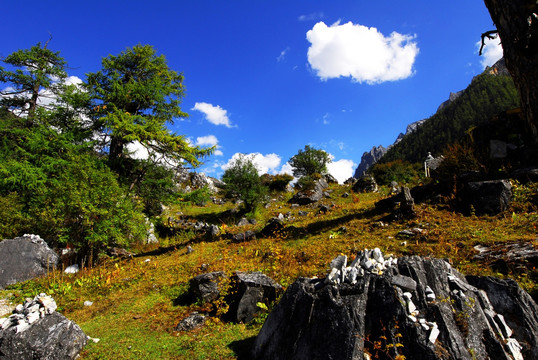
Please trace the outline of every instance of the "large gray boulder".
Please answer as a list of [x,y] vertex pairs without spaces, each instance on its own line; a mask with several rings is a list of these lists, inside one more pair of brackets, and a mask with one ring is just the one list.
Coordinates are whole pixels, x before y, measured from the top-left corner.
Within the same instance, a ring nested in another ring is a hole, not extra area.
[[0,319],[0,359],[7,360],[42,359],[53,360],[75,359],[89,340],[79,326],[62,315],[55,311],[57,305],[52,298],[44,294],[40,294],[33,299],[27,300],[24,305],[18,305],[13,315],[8,318]]
[[0,289],[10,285],[44,275],[56,268],[59,261],[59,257],[53,250],[49,248],[45,241],[37,235],[26,235],[13,239],[7,239],[0,242]]
[[378,186],[376,182],[374,177],[370,175],[364,175],[355,182],[352,188],[353,191],[358,193],[373,192],[377,192],[378,190]]
[[273,279],[260,272],[256,272],[248,273],[237,271],[231,280],[233,285],[233,290],[226,300],[230,307],[227,316],[231,321],[242,323],[249,323],[261,310],[257,303],[261,303],[268,305],[275,301],[277,297],[281,294],[283,290],[280,284],[276,283]]
[[416,256],[385,260],[377,248],[375,251],[363,253],[348,267],[346,256],[340,256],[331,263],[331,272],[326,279],[298,278],[285,292],[280,302],[269,315],[254,343],[252,353],[254,359],[345,359],[361,360],[369,358],[393,359],[401,355],[414,360],[447,359],[536,359],[538,332],[537,314],[538,307],[529,296],[514,283],[473,277],[471,284],[445,260],[416,257]]
[[325,189],[327,189],[328,185],[327,181],[323,178],[315,181],[313,187],[309,189],[302,190],[295,194],[289,201],[289,203],[293,204],[306,205],[317,202],[323,198]]

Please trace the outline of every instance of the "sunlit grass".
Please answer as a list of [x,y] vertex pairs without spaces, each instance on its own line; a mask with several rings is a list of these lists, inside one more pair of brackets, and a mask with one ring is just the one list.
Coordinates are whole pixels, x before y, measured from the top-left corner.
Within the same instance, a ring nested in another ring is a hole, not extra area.
[[[39,292],[51,293],[56,300],[63,314],[78,323],[89,336],[101,339],[98,343],[90,342],[81,355],[81,359],[232,359],[244,354],[263,323],[263,317],[249,325],[226,323],[214,317],[202,328],[186,334],[173,331],[178,322],[193,311],[220,310],[221,303],[210,309],[198,304],[185,304],[175,300],[187,294],[189,280],[196,275],[210,271],[223,271],[229,275],[236,271],[261,271],[287,288],[297,277],[325,276],[332,259],[341,252],[352,259],[357,251],[377,247],[396,256],[409,255],[433,256],[448,259],[465,274],[476,274],[514,277],[529,293],[537,291],[537,274],[535,268],[525,272],[500,274],[473,259],[473,246],[519,241],[536,243],[537,210],[527,204],[519,204],[511,211],[492,217],[465,216],[434,205],[417,204],[417,219],[388,222],[384,219],[388,214],[374,211],[374,205],[384,194],[354,194],[345,186],[332,186],[331,198],[321,201],[332,209],[326,213],[320,213],[316,205],[293,208],[287,202],[291,194],[278,196],[257,214],[258,224],[238,228],[233,225],[237,219],[227,217],[233,204],[172,208],[167,211],[163,223],[179,215],[197,221],[214,220],[221,227],[222,237],[212,240],[190,231],[174,229],[156,245],[145,245],[133,250],[139,254],[131,260],[110,260],[102,265],[86,269],[72,276],[55,271],[46,277],[18,285],[9,290],[18,302]],[[236,243],[231,242],[227,235],[250,229],[260,231],[268,219],[280,213],[293,217],[294,221],[284,221],[285,231],[277,236]],[[398,236],[399,231],[414,227],[424,228],[424,235],[408,238]],[[83,306],[84,301],[93,301],[93,306]],[[192,246],[193,252],[187,255],[186,246]],[[306,211],[308,216],[300,216],[298,211]],[[350,197],[341,197],[347,191]]]

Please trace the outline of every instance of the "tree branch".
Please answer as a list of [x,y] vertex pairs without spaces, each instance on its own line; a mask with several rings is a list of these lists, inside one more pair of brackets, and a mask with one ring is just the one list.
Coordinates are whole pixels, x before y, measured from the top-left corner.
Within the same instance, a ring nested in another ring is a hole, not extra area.
[[480,57],[482,55],[482,51],[485,45],[485,39],[486,37],[491,40],[496,38],[498,34],[498,30],[491,30],[481,34],[481,46],[479,51],[479,55]]

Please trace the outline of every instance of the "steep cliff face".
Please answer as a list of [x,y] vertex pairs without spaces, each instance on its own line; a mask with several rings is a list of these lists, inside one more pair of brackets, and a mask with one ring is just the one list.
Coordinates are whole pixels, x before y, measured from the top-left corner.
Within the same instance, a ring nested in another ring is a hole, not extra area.
[[364,152],[361,158],[361,162],[355,172],[354,177],[359,178],[365,174],[367,170],[381,158],[385,153],[387,149],[381,145],[375,146],[368,152]]

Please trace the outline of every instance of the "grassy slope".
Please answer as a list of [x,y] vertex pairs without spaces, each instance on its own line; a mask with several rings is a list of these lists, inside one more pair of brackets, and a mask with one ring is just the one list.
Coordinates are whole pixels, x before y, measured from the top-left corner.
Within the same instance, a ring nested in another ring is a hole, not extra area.
[[[172,331],[178,322],[194,310],[224,312],[227,305],[221,302],[204,307],[179,300],[187,291],[189,278],[204,272],[221,270],[230,274],[235,270],[263,272],[287,287],[298,276],[325,276],[329,262],[341,252],[353,258],[355,251],[375,247],[397,256],[413,254],[449,258],[464,274],[482,274],[504,276],[472,260],[474,245],[511,241],[536,242],[538,215],[535,208],[525,208],[520,204],[516,213],[509,212],[493,217],[465,217],[442,208],[428,205],[418,205],[418,218],[412,221],[394,222],[387,226],[379,226],[379,220],[387,215],[374,212],[374,204],[383,194],[355,194],[347,198],[340,196],[346,191],[350,192],[348,187],[334,185],[331,199],[325,199],[323,203],[336,205],[327,214],[318,214],[315,208],[303,207],[291,210],[284,195],[260,215],[259,224],[240,229],[233,226],[224,227],[225,232],[234,233],[250,228],[258,230],[269,217],[290,211],[296,219],[292,224],[298,229],[286,237],[262,238],[242,243],[232,243],[228,240],[204,241],[191,233],[180,233],[168,239],[162,239],[160,250],[148,247],[139,250],[142,254],[133,259],[116,262],[110,261],[102,266],[84,270],[75,275],[67,275],[57,272],[45,278],[25,283],[9,291],[15,294],[15,302],[39,292],[46,292],[54,296],[62,313],[79,324],[89,336],[101,339],[98,343],[91,342],[83,351],[81,359],[227,359],[242,358],[263,323],[264,315],[247,325],[221,322],[216,316],[204,327],[189,333],[179,333]],[[194,219],[221,218],[222,212],[231,205],[220,206],[212,205],[203,208],[195,207],[181,209],[184,214]],[[535,292],[537,271],[533,270],[528,273],[506,274],[517,279],[528,291]],[[400,239],[396,235],[400,230],[419,225],[427,230],[427,235],[417,239]],[[299,209],[309,211],[308,217],[298,216]],[[86,299],[95,302],[91,307],[82,306]],[[194,251],[187,255],[185,245],[191,245]],[[175,216],[177,209],[173,209],[168,215]],[[207,270],[201,270],[202,264],[208,264]],[[343,226],[347,228],[346,232],[337,231]]]

